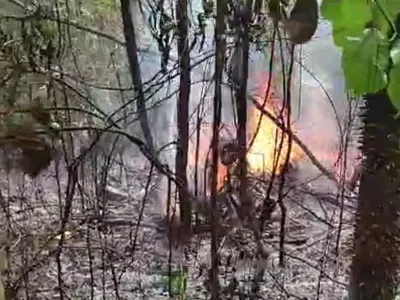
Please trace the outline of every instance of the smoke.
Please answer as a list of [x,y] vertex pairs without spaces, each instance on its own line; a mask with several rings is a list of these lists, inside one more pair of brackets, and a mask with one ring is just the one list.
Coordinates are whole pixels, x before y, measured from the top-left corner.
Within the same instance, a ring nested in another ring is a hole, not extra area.
[[[298,100],[294,99],[295,110],[294,111],[295,125],[298,135],[327,169],[334,173],[338,170],[336,164],[343,145],[344,135],[348,133],[347,158],[348,169],[345,177],[349,177],[358,157],[357,140],[357,131],[353,129],[357,123],[357,103],[348,99],[345,89],[345,84],[341,66],[341,50],[334,46],[331,34],[331,28],[328,22],[320,21],[316,35],[311,41],[300,49],[300,58],[296,72],[296,83],[294,90]],[[308,164],[304,164],[304,171],[302,175],[309,178],[317,176],[320,172]]]
[[[330,33],[331,29],[329,24],[320,22],[316,35],[312,41],[298,49],[292,91],[292,99],[294,127],[297,134],[323,164],[334,173],[334,165],[339,154],[343,137],[338,127],[344,128],[348,118],[350,106],[345,93],[345,86],[341,69],[340,52],[333,44]],[[212,121],[212,106],[214,86],[212,82],[214,69],[212,28],[210,25],[207,29],[208,35],[201,53],[196,47],[191,53],[192,62],[203,60],[210,54],[210,58],[192,69],[192,81],[190,105],[190,131],[192,133],[189,152],[194,154],[196,137],[197,117],[200,117],[203,125],[201,130],[200,161],[204,164],[211,139]],[[148,102],[150,126],[153,130],[153,136],[158,149],[164,148],[160,153],[160,159],[174,170],[175,154],[173,143],[176,139],[176,105],[179,77],[168,78],[158,75],[158,79],[153,82],[164,81]],[[272,76],[273,88],[278,97],[282,95],[281,86],[282,82],[281,73],[281,54],[287,61],[287,53],[280,53],[281,50],[277,47],[275,54],[273,71],[269,70],[270,60],[266,55],[251,49],[248,84],[250,94],[260,94],[261,89],[268,81],[269,76]],[[157,47],[152,39],[147,25],[137,8],[133,8],[136,25],[139,30],[139,47],[147,50],[140,55],[142,61],[141,70],[144,82],[156,76],[160,69],[160,56],[157,52]],[[233,128],[234,122],[231,92],[228,88],[223,87],[223,110],[222,121]],[[304,162],[301,167],[302,177],[309,179],[319,175],[319,171],[309,162]],[[166,195],[167,180],[163,176],[157,184],[162,196]],[[176,67],[176,51],[172,49],[169,69]],[[351,148],[350,165],[354,162],[357,151],[353,143]],[[193,184],[194,171],[192,166],[189,170],[189,182]],[[200,169],[198,175],[199,179],[204,178],[204,170]],[[204,187],[204,182],[199,187],[200,192]]]

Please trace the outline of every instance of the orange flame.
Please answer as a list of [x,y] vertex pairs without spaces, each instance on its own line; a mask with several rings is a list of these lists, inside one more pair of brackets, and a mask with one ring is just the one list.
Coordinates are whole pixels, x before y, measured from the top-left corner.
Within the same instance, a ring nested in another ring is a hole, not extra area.
[[[247,158],[249,168],[248,171],[256,175],[267,174],[271,174],[274,170],[276,174],[281,174],[289,149],[289,140],[288,135],[283,133],[274,122],[266,116],[262,115],[258,108],[252,105],[248,114],[248,144],[249,148]],[[207,169],[210,170],[211,158],[210,143],[212,134],[210,125],[202,124],[200,143],[199,148],[200,152],[198,164],[199,167],[208,165]],[[280,112],[275,102],[281,104],[281,99],[274,99],[273,91],[270,91],[270,95],[267,100],[264,108],[277,118]],[[289,158],[290,162],[298,161],[306,156],[298,144],[292,141],[291,150]],[[227,175],[227,168],[219,161],[218,170],[218,178],[217,185],[218,189],[222,188]],[[194,144],[189,147],[189,166],[195,166],[195,148]],[[262,106],[266,89],[257,100]],[[208,156],[208,163],[206,162]],[[207,191],[209,194],[209,187]]]
[[[193,168],[195,167],[196,163],[196,151],[199,151],[199,157],[198,155],[197,165],[199,169],[198,174],[202,180],[204,175],[209,178],[205,181],[209,183],[207,183],[206,192],[210,193],[209,185],[211,182],[212,155],[211,145],[212,133],[212,128],[211,124],[203,123],[200,129],[200,138],[198,148],[198,150],[194,139],[189,145],[188,165]],[[217,189],[221,189],[224,184],[225,179],[226,181],[227,171],[226,166],[223,165],[219,159],[218,165],[217,184]],[[203,173],[206,172],[206,174]]]
[[[275,169],[275,173],[279,174],[282,170],[289,151],[289,139],[288,135],[283,133],[278,127],[271,119],[264,115],[253,105],[249,112],[249,123],[248,127],[249,135],[249,142],[250,148],[248,152],[247,158],[249,165],[250,171],[256,174],[265,173],[272,173]],[[305,155],[299,145],[293,141],[292,142],[289,160],[292,162],[301,160]],[[279,109],[274,105],[275,100],[272,91],[271,94],[266,101],[265,109],[277,118],[279,115]],[[263,97],[259,97],[262,99],[256,99],[261,106],[264,101]],[[285,110],[283,113],[285,119]],[[266,91],[262,94],[266,95]]]

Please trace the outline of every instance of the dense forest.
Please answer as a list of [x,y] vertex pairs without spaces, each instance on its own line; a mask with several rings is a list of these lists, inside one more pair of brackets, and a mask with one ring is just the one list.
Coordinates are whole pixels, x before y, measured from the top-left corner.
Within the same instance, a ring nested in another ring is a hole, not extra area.
[[292,299],[400,300],[400,230],[398,217],[400,207],[400,2],[393,0],[191,0],[0,0],[0,299]]

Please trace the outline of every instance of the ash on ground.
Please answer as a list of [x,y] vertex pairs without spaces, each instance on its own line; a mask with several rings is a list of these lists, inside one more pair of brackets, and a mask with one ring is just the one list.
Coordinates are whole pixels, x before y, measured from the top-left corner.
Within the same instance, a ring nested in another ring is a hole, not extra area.
[[[8,295],[18,295],[18,299],[59,299],[61,294],[69,299],[168,299],[167,288],[159,283],[168,271],[170,264],[173,269],[184,267],[188,270],[187,292],[190,299],[209,299],[208,274],[210,266],[210,234],[206,232],[193,236],[189,245],[180,248],[170,247],[166,237],[154,221],[156,202],[155,191],[158,174],[139,156],[124,164],[114,162],[109,166],[103,161],[98,165],[111,171],[106,174],[86,166],[79,169],[70,214],[66,216],[65,211],[68,205],[67,195],[72,185],[64,166],[53,164],[48,170],[32,180],[18,172],[2,174],[1,203],[3,211],[1,222],[9,253],[9,269],[6,275],[6,288]],[[286,209],[283,266],[279,265],[280,251],[281,210],[279,204],[263,232],[262,242],[269,252],[268,258],[260,256],[254,234],[249,229],[238,227],[227,231],[220,239],[220,272],[221,299],[311,299],[320,293],[320,299],[343,299],[346,292],[347,272],[350,258],[352,219],[355,207],[353,197],[340,198],[335,191],[315,189],[318,183],[292,180],[285,186],[283,203]],[[265,185],[261,184],[253,189],[260,198],[265,197]],[[68,218],[63,237],[59,234],[64,217]],[[342,206],[344,213],[339,213]]]

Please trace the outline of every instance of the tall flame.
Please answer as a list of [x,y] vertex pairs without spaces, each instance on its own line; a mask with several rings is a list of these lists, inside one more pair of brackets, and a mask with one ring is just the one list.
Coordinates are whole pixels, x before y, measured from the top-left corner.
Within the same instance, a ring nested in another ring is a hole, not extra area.
[[[267,174],[271,174],[274,170],[276,174],[280,174],[289,151],[289,140],[288,135],[283,133],[271,119],[263,115],[253,104],[248,113],[248,123],[247,127],[248,137],[248,145],[249,149],[247,154],[248,168],[249,172],[256,175]],[[211,158],[210,143],[212,135],[211,127],[203,123],[201,131],[199,150],[200,152],[198,164],[200,168],[206,166],[208,173],[211,167]],[[278,117],[280,113],[279,106],[283,100],[274,98],[273,93],[267,100],[264,109],[271,113],[273,116]],[[289,162],[300,161],[305,155],[298,144],[292,141]],[[227,175],[227,168],[219,160],[217,184],[218,189],[222,188]],[[195,144],[191,143],[189,149],[189,166],[195,166],[195,153],[196,149]],[[263,97],[259,97],[263,99],[258,99],[259,104],[262,105],[264,101]],[[287,112],[283,111],[284,118]],[[209,185],[206,189],[209,194]]]
[[[288,135],[283,133],[278,127],[271,119],[264,115],[253,105],[249,111],[248,120],[249,144],[250,148],[248,152],[247,159],[249,164],[250,172],[256,173],[271,173],[274,171],[279,174],[281,172],[289,151],[289,139]],[[303,158],[305,154],[304,153],[298,144],[292,141],[289,159],[290,162],[297,161]],[[276,117],[278,117],[280,113],[274,102],[275,102],[274,96],[270,96],[265,102],[264,108],[269,112]],[[258,103],[262,105],[265,99],[257,99]],[[284,119],[287,112],[283,111]]]

